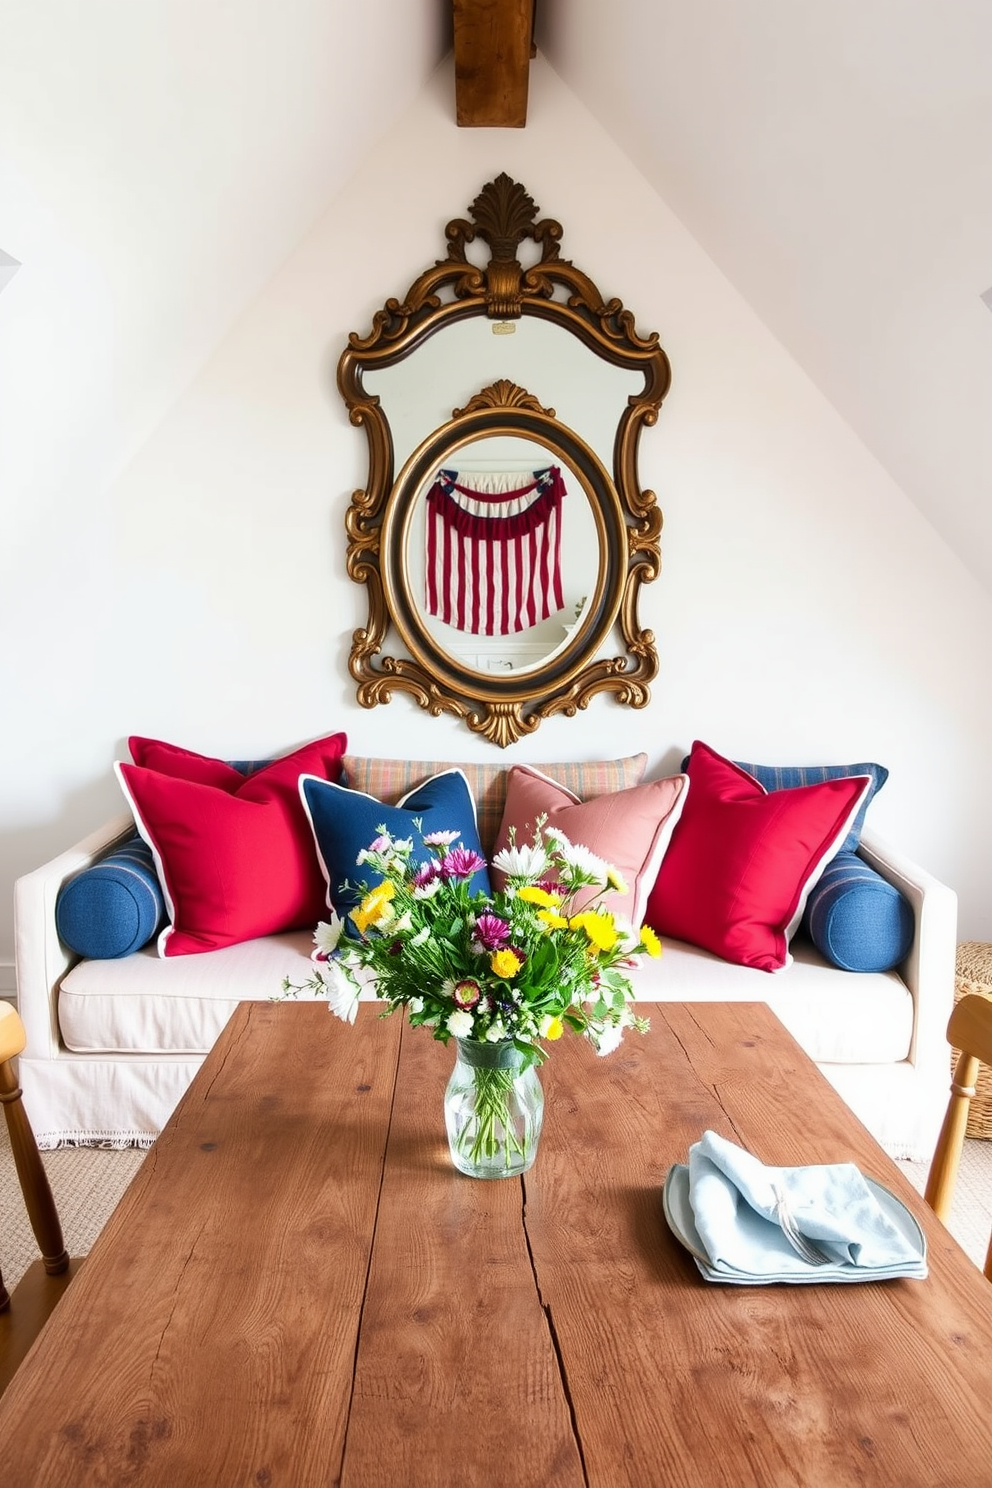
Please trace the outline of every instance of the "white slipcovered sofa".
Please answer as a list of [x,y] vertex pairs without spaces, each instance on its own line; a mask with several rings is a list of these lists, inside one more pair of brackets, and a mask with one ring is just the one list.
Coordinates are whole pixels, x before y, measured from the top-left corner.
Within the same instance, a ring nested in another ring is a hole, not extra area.
[[[33,1125],[43,1148],[79,1143],[148,1145],[163,1125],[239,1001],[275,997],[285,976],[298,983],[308,975],[312,936],[308,930],[270,936],[198,955],[160,959],[153,943],[122,960],[81,960],[65,949],[56,932],[55,907],[61,885],[134,830],[131,815],[123,814],[15,884],[17,994],[28,1038],[19,1073]],[[909,899],[916,922],[910,952],[896,971],[854,974],[829,965],[807,941],[794,941],[792,964],[775,974],[731,964],[695,947],[667,940],[660,961],[639,963],[634,984],[639,1001],[766,1001],[848,1104],[892,1156],[924,1160],[931,1155],[948,1088],[949,1068],[945,1029],[952,1005],[956,930],[956,896],[934,877],[868,833],[862,836],[861,856]]]

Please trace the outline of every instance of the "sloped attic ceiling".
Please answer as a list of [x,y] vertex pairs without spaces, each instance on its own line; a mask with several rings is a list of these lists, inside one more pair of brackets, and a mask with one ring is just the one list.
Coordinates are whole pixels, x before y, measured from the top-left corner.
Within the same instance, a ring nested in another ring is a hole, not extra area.
[[992,591],[992,316],[980,296],[992,286],[992,196],[988,162],[992,137],[992,6],[982,0],[834,0],[825,5],[783,0],[538,0],[536,42],[548,61],[595,115],[903,489],[984,585]]
[[[981,0],[831,0],[830,5],[767,0],[537,0],[536,41],[545,58],[610,133],[908,495],[992,592],[992,316],[980,296],[992,286],[992,193],[988,189],[988,147],[992,137],[992,6]],[[50,0],[15,8],[6,16],[0,63],[0,248],[24,266],[3,298],[5,331],[31,349],[16,375],[37,377],[60,407],[61,459],[109,479],[142,440],[237,315],[325,208],[371,145],[414,97],[451,44],[451,0],[291,0],[278,7],[265,0],[104,0],[98,7]],[[37,468],[56,454],[25,429],[13,429],[0,465],[57,490],[61,472]]]

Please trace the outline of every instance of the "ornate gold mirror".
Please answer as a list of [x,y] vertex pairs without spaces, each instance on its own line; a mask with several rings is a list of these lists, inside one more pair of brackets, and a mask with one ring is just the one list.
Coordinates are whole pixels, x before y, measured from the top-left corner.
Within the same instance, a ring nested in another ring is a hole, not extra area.
[[[639,586],[658,577],[661,518],[653,492],[639,489],[636,452],[642,426],[654,424],[670,381],[669,363],[655,333],[642,339],[619,299],[604,303],[592,279],[559,255],[560,224],[543,218],[524,188],[504,174],[487,184],[469,209],[471,220],[454,219],[446,228],[448,255],[416,278],[402,301],[388,299],[365,338],[353,332],[338,365],[338,384],[353,423],[364,426],[370,451],[367,488],[354,493],[347,517],[349,575],[368,589],[369,623],[354,634],[349,666],[363,707],[389,701],[394,690],[405,691],[436,716],[448,710],[503,747],[557,713],[572,715],[601,691],[632,707],[644,707],[658,666],[653,634],[638,623]],[[392,626],[406,655],[382,654]]]

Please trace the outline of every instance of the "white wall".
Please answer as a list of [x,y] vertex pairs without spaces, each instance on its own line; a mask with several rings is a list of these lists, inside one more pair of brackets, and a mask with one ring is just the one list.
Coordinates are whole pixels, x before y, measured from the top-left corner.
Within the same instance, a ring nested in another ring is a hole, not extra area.
[[132,668],[151,664],[140,629],[120,624],[121,601],[142,589],[118,588],[106,494],[109,485],[190,381],[216,343],[314,222],[396,108],[406,107],[445,52],[445,17],[437,0],[370,0],[360,7],[318,0],[142,0],[102,0],[98,7],[48,0],[43,6],[4,7],[0,39],[0,247],[22,266],[0,301],[0,685],[6,720],[0,825],[0,992],[9,988],[10,884],[14,874],[92,823],[107,798],[105,734],[91,722],[106,719]]
[[[892,771],[869,816],[877,829],[954,886],[962,897],[962,936],[992,938],[992,905],[986,902],[989,702],[983,687],[990,601],[549,67],[537,59],[525,131],[456,130],[452,79],[446,64],[335,198],[325,216],[264,288],[119,478],[78,508],[74,491],[57,492],[43,521],[28,511],[4,587],[4,693],[10,701],[3,737],[1,869],[7,884],[121,805],[109,765],[133,731],[220,755],[259,755],[343,727],[355,751],[419,757],[543,759],[648,751],[651,772],[671,770],[696,736],[729,755],[787,763],[878,759]],[[370,712],[358,709],[346,663],[351,632],[366,619],[365,591],[345,577],[344,513],[366,470],[364,434],[350,427],[334,385],[335,364],[350,330],[367,331],[374,310],[443,252],[443,229],[501,169],[523,182],[543,212],[564,223],[564,252],[635,311],[640,331],[658,330],[673,364],[673,386],[657,427],[642,438],[641,475],[665,511],[663,576],[643,592],[642,619],[655,630],[662,664],[649,708],[637,713],[597,698],[577,720],[556,719],[502,754],[452,719],[433,719],[404,697]],[[63,522],[72,536],[72,582],[51,562],[50,540]],[[0,928],[0,957],[10,945],[9,919]]]

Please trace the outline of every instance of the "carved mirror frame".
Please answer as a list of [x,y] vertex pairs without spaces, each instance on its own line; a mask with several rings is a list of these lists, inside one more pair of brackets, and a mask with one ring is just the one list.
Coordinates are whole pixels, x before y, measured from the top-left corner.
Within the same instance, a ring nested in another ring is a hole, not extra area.
[[[366,488],[354,492],[346,518],[348,574],[368,590],[368,622],[353,635],[349,666],[362,707],[386,703],[398,689],[436,716],[448,711],[501,747],[514,742],[554,714],[573,715],[601,691],[626,706],[645,707],[658,665],[653,633],[641,627],[638,614],[640,588],[659,574],[661,517],[654,492],[639,488],[637,455],[641,429],[654,424],[670,382],[670,365],[656,333],[639,337],[631,314],[617,298],[605,303],[592,279],[558,252],[563,229],[554,219],[537,219],[538,209],[523,186],[504,173],[485,185],[469,209],[470,220],[454,218],[446,227],[447,255],[415,278],[402,301],[392,298],[375,314],[369,335],[350,334],[336,377],[352,423],[366,431],[369,464]],[[433,472],[478,440],[493,435],[527,438],[561,458],[589,501],[600,544],[598,581],[574,633],[541,664],[497,675],[479,670],[442,648],[424,624],[411,582],[409,558],[411,516]],[[410,357],[427,339],[472,316],[507,323],[529,315],[551,321],[613,366],[643,375],[643,390],[629,396],[618,417],[610,473],[579,432],[567,426],[529,390],[505,378],[488,384],[439,428],[429,430],[396,478],[392,429],[378,396],[365,389],[364,376]],[[382,654],[392,625],[411,654],[407,658]],[[620,631],[624,654],[600,656],[615,629]],[[475,263],[467,249],[479,239],[489,250],[488,263]],[[518,256],[524,243],[533,261],[525,266]]]

